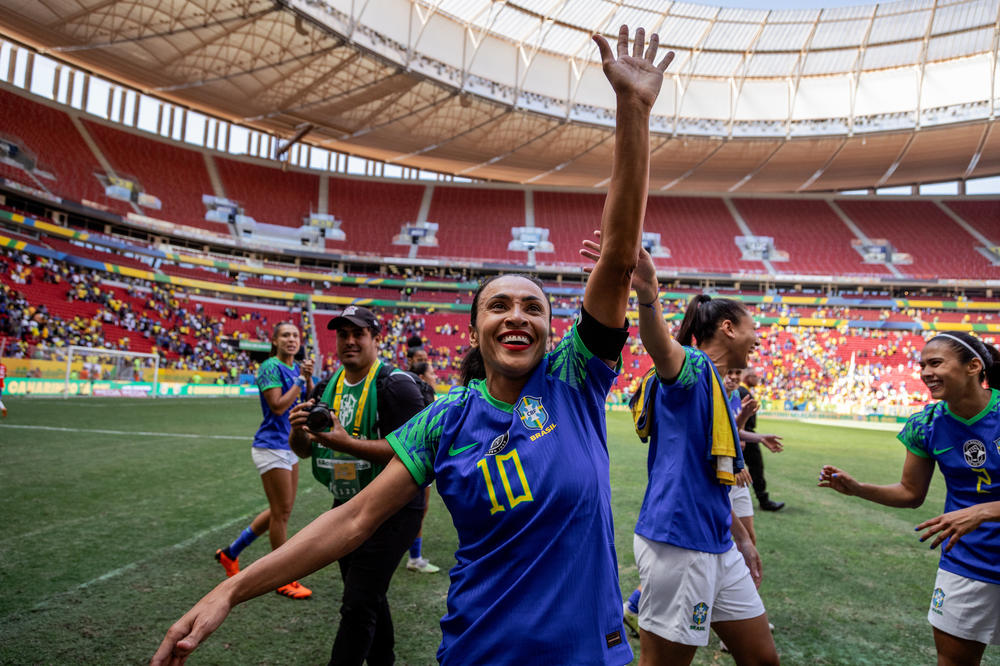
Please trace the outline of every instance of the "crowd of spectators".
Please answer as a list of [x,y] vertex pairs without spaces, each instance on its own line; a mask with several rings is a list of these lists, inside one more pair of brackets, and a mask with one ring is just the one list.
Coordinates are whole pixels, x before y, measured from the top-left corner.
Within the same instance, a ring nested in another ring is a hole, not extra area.
[[[257,364],[247,352],[239,349],[240,338],[269,339],[268,316],[257,310],[241,314],[235,307],[227,307],[222,318],[208,315],[203,304],[192,300],[172,287],[124,277],[114,287],[102,281],[102,274],[59,261],[5,249],[0,257],[0,336],[8,340],[2,355],[17,358],[56,358],[60,348],[72,345],[134,351],[132,335],[148,340],[150,351],[161,356],[161,368],[223,373],[232,381],[255,372]],[[97,304],[93,316],[74,315],[70,318],[52,314],[44,303],[30,303],[18,286],[30,287],[35,280],[64,286],[66,303],[80,302]],[[244,330],[226,330],[228,321],[251,321],[256,326],[253,335]],[[108,325],[125,330],[125,334],[112,341],[104,334]],[[295,308],[285,318],[301,322],[301,310]]]
[[[79,345],[97,348],[130,349],[140,336],[161,358],[161,367],[223,373],[232,380],[253,375],[258,363],[239,347],[240,339],[268,340],[270,333],[269,311],[275,321],[288,318],[302,327],[306,350],[313,351],[311,321],[297,306],[286,314],[258,308],[247,312],[227,304],[216,317],[207,313],[203,304],[167,285],[114,276],[114,282],[105,281],[104,275],[65,263],[4,248],[0,258],[0,337],[8,340],[3,356],[52,358],[61,346]],[[907,414],[930,399],[919,379],[918,363],[923,334],[914,331],[767,325],[760,328],[761,345],[753,362],[763,379],[757,393],[765,408],[859,414]],[[422,339],[431,364],[443,385],[457,380],[461,360],[468,349],[466,314],[433,318],[432,330],[424,311],[414,310],[382,312],[382,359],[406,368],[407,341],[415,336]],[[755,315],[855,319],[886,320],[901,313],[915,323],[937,319],[944,312],[918,308],[870,310],[844,307],[797,308],[783,302],[750,306]],[[624,404],[651,362],[635,335],[626,344],[621,377],[608,400]],[[59,317],[45,303],[33,302],[24,295],[36,281],[61,286],[66,302],[96,303],[94,316]],[[331,375],[338,366],[333,348],[327,348],[319,378]],[[667,315],[683,313],[688,301],[682,298],[663,302]],[[580,307],[576,296],[559,296],[555,306],[571,311]],[[995,313],[965,313],[964,321],[995,321]],[[556,318],[552,343],[567,329],[568,322]],[[116,336],[107,335],[108,327],[115,327]]]

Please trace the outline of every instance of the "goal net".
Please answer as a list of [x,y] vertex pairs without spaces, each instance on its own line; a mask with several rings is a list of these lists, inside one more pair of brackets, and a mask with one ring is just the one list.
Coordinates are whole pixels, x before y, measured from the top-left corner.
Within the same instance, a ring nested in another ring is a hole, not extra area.
[[157,354],[98,348],[70,346],[65,349],[64,396],[78,395],[130,397],[157,397],[159,380],[159,358]]

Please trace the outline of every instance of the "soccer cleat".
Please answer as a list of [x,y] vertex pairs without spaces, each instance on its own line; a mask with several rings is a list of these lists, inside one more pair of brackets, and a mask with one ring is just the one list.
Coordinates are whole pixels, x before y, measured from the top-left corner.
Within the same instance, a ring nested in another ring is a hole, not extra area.
[[439,567],[430,563],[426,558],[421,557],[417,558],[408,558],[406,569],[423,573],[436,573],[440,571]]
[[628,601],[623,602],[623,618],[625,626],[628,628],[629,632],[633,637],[637,638],[639,637],[638,628],[638,615],[630,609]]
[[294,599],[309,599],[312,595],[312,591],[309,589],[303,586],[297,581],[292,581],[294,582],[284,585],[276,590],[277,594]]
[[227,577],[235,576],[240,571],[239,566],[238,557],[234,559],[229,558],[223,550],[224,549],[218,549],[215,554],[215,558],[224,568]]
[[1,411],[0,409],[0,414],[2,414],[2,418],[6,418],[8,412],[6,407],[3,407]]
[[776,502],[769,499],[760,503],[761,510],[766,511],[770,511],[775,512],[781,510],[785,506],[785,502]]

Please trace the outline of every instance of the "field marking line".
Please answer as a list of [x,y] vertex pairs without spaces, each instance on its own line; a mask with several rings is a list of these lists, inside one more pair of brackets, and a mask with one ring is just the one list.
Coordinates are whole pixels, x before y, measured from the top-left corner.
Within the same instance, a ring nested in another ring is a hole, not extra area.
[[[215,532],[247,520],[257,515],[258,511],[253,511],[212,527],[207,528],[182,541],[160,549],[140,559],[104,573],[88,581],[79,584],[65,591],[56,593],[38,602],[30,611],[36,611],[42,609],[51,602],[58,598],[70,595],[130,571],[149,561],[175,551],[184,549]],[[312,493],[316,486],[310,486],[299,494],[307,494]],[[4,621],[24,611],[16,611],[2,618]]]
[[28,425],[0,424],[0,428],[5,428],[52,431],[65,432],[88,433],[122,435],[133,435],[199,439],[251,440],[250,436],[211,435],[140,431],[126,431],[98,429],[71,428],[50,426]]
[[814,425],[840,427],[891,432],[899,432],[902,428],[903,424],[899,423],[891,423],[869,422],[846,420],[814,418],[799,418],[798,421],[802,423]]

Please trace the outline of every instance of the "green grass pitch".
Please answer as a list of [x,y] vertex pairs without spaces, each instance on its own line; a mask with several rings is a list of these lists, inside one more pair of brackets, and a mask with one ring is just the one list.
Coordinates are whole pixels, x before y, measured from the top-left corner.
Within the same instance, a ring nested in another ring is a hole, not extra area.
[[[149,659],[169,625],[222,577],[212,554],[230,541],[266,503],[247,448],[260,416],[257,400],[92,400],[7,399],[10,415],[0,426],[0,502],[6,522],[0,541],[0,663],[140,663]],[[789,505],[779,514],[758,513],[756,521],[765,578],[761,593],[775,629],[775,639],[785,664],[914,664],[935,662],[930,628],[925,619],[939,555],[918,542],[913,526],[943,509],[943,483],[936,477],[926,504],[918,510],[887,509],[820,489],[815,485],[821,463],[835,463],[869,482],[898,481],[904,451],[891,433],[761,419],[761,428],[784,435],[786,452],[765,457],[771,495]],[[294,601],[271,594],[242,605],[193,657],[192,664],[325,664],[337,621],[341,585],[336,565],[302,580],[315,591],[311,601]],[[438,622],[444,611],[448,576],[411,573],[400,567],[390,588],[399,664],[432,664],[440,637]],[[627,414],[609,415],[612,484],[622,592],[626,594],[639,582],[632,552],[632,530],[645,486],[645,449],[632,434]],[[455,533],[436,493],[424,529],[424,554],[445,569],[454,563]],[[330,505],[330,498],[303,467],[291,528],[293,532]],[[732,663],[713,637],[708,648],[699,651],[695,664]],[[268,551],[266,536],[243,553],[244,565]],[[1000,664],[1000,649],[988,648],[984,664]]]

